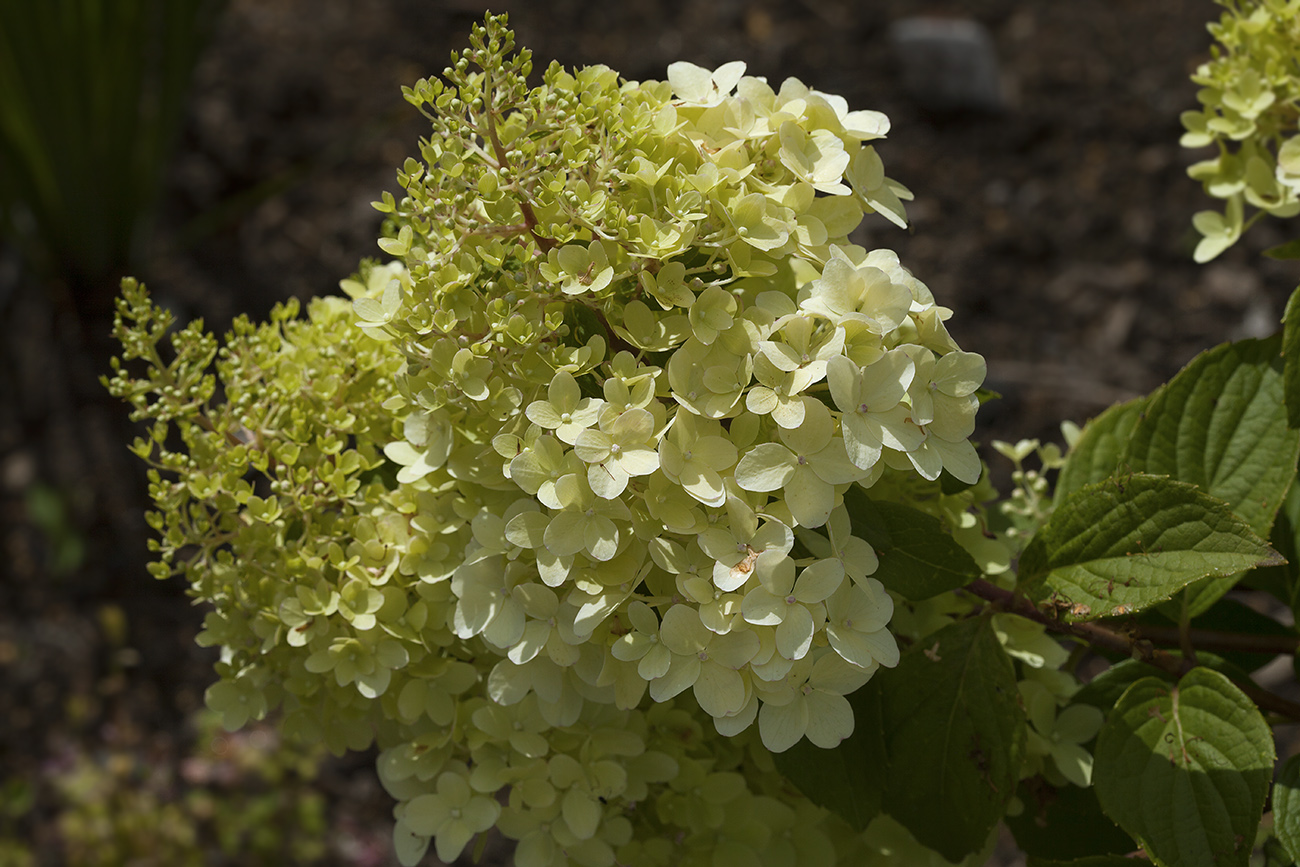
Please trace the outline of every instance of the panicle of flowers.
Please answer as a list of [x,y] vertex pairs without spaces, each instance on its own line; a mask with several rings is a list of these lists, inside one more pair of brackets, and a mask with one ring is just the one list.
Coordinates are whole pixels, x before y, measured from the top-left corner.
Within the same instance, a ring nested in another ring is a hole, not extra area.
[[[1183,147],[1200,148],[1215,144],[1219,153],[1188,168],[1189,176],[1201,182],[1208,194],[1225,202],[1224,212],[1205,211],[1195,214],[1193,222],[1201,238],[1194,255],[1197,262],[1210,261],[1236,242],[1244,230],[1264,213],[1286,218],[1300,214],[1300,139],[1296,108],[1300,93],[1300,73],[1295,64],[1296,45],[1300,44],[1300,4],[1294,0],[1217,0],[1225,9],[1218,22],[1208,26],[1217,44],[1211,48],[1212,58],[1200,66],[1191,79],[1202,88],[1196,96],[1203,109],[1184,112],[1181,119],[1186,130],[1181,140]],[[1248,217],[1247,205],[1258,210]]]
[[[847,696],[900,657],[890,625],[896,601],[873,576],[878,560],[842,502],[850,485],[940,511],[993,573],[999,559],[970,508],[975,494],[942,495],[940,475],[974,486],[983,469],[970,441],[985,362],[958,348],[944,325],[950,314],[889,250],[865,250],[849,238],[867,213],[903,224],[906,189],[886,177],[871,142],[888,132],[888,119],[789,79],[777,89],[733,62],[713,71],[673,63],[665,81],[625,82],[607,67],[546,69],[541,86],[527,86],[531,62],[500,17],[490,17],[442,76],[405,89],[432,129],[398,175],[406,196],[384,195],[386,263],[369,262],[341,286],[353,301],[315,300],[302,321],[291,304],[260,328],[239,321],[216,360],[226,402],[212,406],[213,383],[201,375],[216,347],[198,331],[179,340],[176,361],[162,362],[157,310],[134,285],[120,307],[127,354],[152,364],[147,381],[117,375],[109,385],[156,425],[135,451],[151,463],[160,577],[180,571],[213,607],[200,640],[223,648],[209,702],[232,728],[282,707],[286,729],[342,750],[379,742],[381,778],[399,803],[396,839],[402,863],[415,864],[432,843],[443,861],[454,860],[474,835],[494,825],[519,842],[519,865],[704,864],[724,842],[742,863],[833,864],[846,831],[779,782],[768,755],[805,739],[832,748],[855,729]],[[187,451],[169,451],[173,423]]]

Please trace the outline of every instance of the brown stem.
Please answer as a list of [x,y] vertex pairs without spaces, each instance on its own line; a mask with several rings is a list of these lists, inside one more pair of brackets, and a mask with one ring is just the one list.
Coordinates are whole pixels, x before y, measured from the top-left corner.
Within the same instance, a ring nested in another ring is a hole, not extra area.
[[[1241,652],[1280,655],[1294,654],[1300,647],[1300,635],[1259,635],[1207,629],[1189,628],[1186,633],[1194,647],[1213,652]],[[1138,637],[1160,644],[1177,644],[1180,638],[1178,627],[1142,624],[1134,626],[1133,632]]]
[[[488,136],[500,168],[505,169],[510,168],[506,151],[497,134],[495,119],[495,109],[492,103],[491,81],[489,77],[485,86],[484,101],[487,119]],[[540,236],[536,230],[538,221],[535,213],[523,192],[519,190],[518,202],[527,230],[542,251],[548,251],[556,246],[555,240]]]
[[[1042,624],[1052,630],[1077,637],[1095,647],[1131,657],[1180,677],[1197,667],[1192,661],[1153,647],[1151,640],[1134,634],[1119,632],[1095,622],[1066,623],[1044,612],[1027,599],[979,578],[964,588],[968,592],[989,602],[998,609],[1019,615]],[[1233,679],[1235,684],[1260,707],[1281,715],[1294,722],[1300,722],[1300,705],[1265,690],[1248,680]],[[1176,642],[1178,632],[1176,628],[1172,631]]]

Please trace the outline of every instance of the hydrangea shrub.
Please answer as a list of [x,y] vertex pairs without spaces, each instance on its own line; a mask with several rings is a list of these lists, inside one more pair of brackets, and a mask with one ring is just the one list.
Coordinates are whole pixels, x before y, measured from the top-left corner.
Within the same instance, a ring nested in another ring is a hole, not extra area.
[[[1035,864],[1144,851],[1159,864],[1243,863],[1261,818],[1275,751],[1261,708],[1300,720],[1296,707],[1251,685],[1241,663],[1215,658],[1191,619],[1227,611],[1226,593],[1246,576],[1290,603],[1293,497],[1300,433],[1287,425],[1295,334],[1212,349],[1152,397],[1116,407],[1071,435],[1070,453],[1031,441],[994,445],[1014,466],[1015,491],[1000,501],[971,442],[986,366],[949,336],[946,310],[889,250],[864,250],[851,236],[869,215],[904,224],[907,189],[887,177],[872,143],[888,133],[888,119],[790,79],[775,88],[734,62],[712,71],[676,62],[663,81],[628,82],[606,67],[548,68],[537,84],[503,17],[488,17],[443,75],[405,90],[432,129],[398,174],[405,196],[383,196],[385,261],[366,261],[337,296],[281,305],[260,325],[241,318],[222,342],[195,323],[179,331],[139,284],[126,280],[116,330],[125,350],[105,383],[151,426],[132,448],[150,467],[157,578],[181,574],[208,608],[199,642],[222,648],[208,702],[231,730],[275,712],[285,733],[341,751],[379,746],[378,774],[394,799],[399,861],[454,860],[492,827],[515,842],[519,867],[982,863],[1004,820]],[[1133,785],[1194,792],[1169,811],[1132,803]],[[1134,657],[1081,684],[1077,664],[1094,650]],[[1178,860],[1189,809],[1206,826],[1203,857]]]

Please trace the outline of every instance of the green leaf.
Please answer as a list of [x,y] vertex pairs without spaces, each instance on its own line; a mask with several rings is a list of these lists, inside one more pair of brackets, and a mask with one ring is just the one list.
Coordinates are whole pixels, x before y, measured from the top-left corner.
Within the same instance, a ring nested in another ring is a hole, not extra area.
[[1300,755],[1293,755],[1283,765],[1273,788],[1272,803],[1274,818],[1274,833],[1293,861],[1300,860]]
[[1041,858],[1030,856],[1027,862],[1027,867],[1132,867],[1146,863],[1118,854],[1086,857],[1074,860],[1057,860]]
[[1168,677],[1172,684],[1172,676],[1156,670],[1135,659],[1123,659],[1095,676],[1070,698],[1073,703],[1089,704],[1105,712],[1109,712],[1132,684],[1147,677],[1154,676]]
[[1099,734],[1095,752],[1094,782],[1102,809],[1142,845],[1156,863],[1168,867],[1244,867],[1248,862],[1272,773],[1274,754],[1271,732],[1253,702],[1220,673],[1196,667],[1173,687],[1158,678],[1145,678],[1133,684],[1116,705]]
[[[1135,659],[1122,659],[1096,676],[1070,698],[1073,703],[1088,704],[1108,713],[1118,702],[1122,695],[1134,682],[1149,677],[1157,677],[1166,681],[1172,686],[1177,679],[1173,673],[1155,669]],[[1229,660],[1210,652],[1198,651],[1197,662],[1202,666],[1218,672],[1232,680],[1250,682],[1250,674]],[[1181,658],[1179,651],[1171,648],[1170,653],[1175,656]]]
[[1017,817],[1007,817],[1005,821],[1021,850],[1030,856],[1065,860],[1102,855],[1129,853],[1137,849],[1137,844],[1112,821],[1103,814],[1094,789],[1067,785],[1057,788],[1038,777],[1022,781],[1018,794],[1025,808]]
[[1029,856],[1026,867],[1134,867],[1135,863],[1140,865],[1146,862],[1137,861],[1120,854],[1105,855],[1085,857],[1073,860],[1058,860]]
[[875,677],[880,683],[883,730],[889,760],[883,807],[922,843],[955,862],[982,847],[1015,791],[1026,735],[1026,719],[1017,694],[1015,670],[1000,645],[988,616],[953,623],[910,648],[895,669],[882,671]]
[[[1246,340],[1220,346],[1199,355],[1151,399],[1144,415],[1134,429],[1122,462],[1135,471],[1168,476],[1200,486],[1203,491],[1226,502],[1261,536],[1267,534],[1295,473],[1297,458],[1300,454],[1300,430],[1290,429],[1280,408],[1285,402],[1280,338]],[[1240,579],[1240,574],[1209,579],[1188,591],[1191,617],[1204,612]]]
[[772,755],[777,768],[814,803],[836,813],[856,830],[863,832],[880,811],[887,764],[878,683],[874,680],[848,697],[854,713],[855,725],[853,734],[832,750],[820,749],[805,738],[788,750]]
[[869,543],[879,556],[879,566],[873,576],[889,589],[912,601],[920,601],[965,585],[981,576],[980,569],[968,552],[958,544],[937,518],[901,504],[871,500],[862,489],[854,486],[845,493],[844,500],[855,534]]
[[1148,398],[1138,398],[1114,405],[1084,425],[1079,439],[1070,452],[1058,476],[1053,501],[1058,506],[1070,494],[1089,484],[1098,482],[1115,474],[1120,465],[1128,440],[1146,405]]
[[1274,246],[1263,251],[1263,255],[1280,260],[1287,260],[1300,259],[1300,239],[1296,239],[1279,245]]
[[1031,541],[1021,558],[1019,574],[1022,585],[1034,600],[1063,599],[1063,618],[1072,622],[1135,612],[1168,598],[1189,583],[1204,577],[1229,575],[1257,565],[1272,565],[1280,558],[1224,503],[1202,493],[1195,486],[1161,477],[1135,474],[1088,485],[1068,497]]
[[[1300,288],[1297,288],[1289,298],[1283,317],[1282,353],[1283,357],[1283,378],[1287,419],[1290,428],[1300,428]],[[1293,242],[1300,250],[1300,240]]]
[[1300,515],[1300,485],[1293,484],[1280,508],[1270,535],[1270,544],[1287,562],[1274,566],[1260,568],[1249,573],[1243,581],[1245,586],[1271,593],[1280,600],[1291,605],[1293,612],[1297,601],[1296,594],[1300,586]]

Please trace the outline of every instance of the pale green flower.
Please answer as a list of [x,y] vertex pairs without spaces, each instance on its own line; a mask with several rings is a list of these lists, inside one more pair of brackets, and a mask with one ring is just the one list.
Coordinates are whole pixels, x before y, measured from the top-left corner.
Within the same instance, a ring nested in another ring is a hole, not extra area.
[[843,438],[833,436],[834,424],[827,409],[821,403],[808,403],[804,425],[794,430],[779,429],[780,443],[761,443],[742,456],[735,469],[735,480],[745,490],[760,492],[781,490],[793,516],[801,526],[818,527],[826,522],[835,504],[835,486],[864,478],[866,473],[849,461]]
[[1007,654],[1020,660],[1033,668],[1047,667],[1057,669],[1064,665],[1069,657],[1068,651],[1057,641],[1047,634],[1045,626],[1015,615],[1007,614],[995,614],[992,619],[994,631]]
[[907,459],[922,477],[931,480],[937,479],[942,470],[946,470],[954,477],[968,484],[976,484],[982,473],[982,464],[974,447],[967,439],[952,441],[939,436],[928,426],[920,426],[924,438],[920,444],[906,453]]
[[773,752],[784,752],[806,736],[816,746],[826,749],[835,748],[854,731],[853,710],[844,696],[857,690],[871,678],[874,669],[865,669],[849,664],[834,653],[824,652],[815,658],[810,655],[796,662],[784,679],[776,685],[758,681],[756,688],[763,700],[758,716],[760,736],[765,746]]
[[1279,148],[1277,153],[1275,174],[1277,182],[1291,189],[1295,193],[1300,193],[1300,135],[1287,139]]
[[759,351],[775,368],[786,372],[805,371],[808,378],[805,387],[820,381],[825,375],[827,363],[830,358],[841,353],[844,346],[845,332],[839,325],[829,329],[819,328],[820,323],[811,316],[791,312],[779,318],[772,326],[772,336],[781,340],[771,339],[762,341],[759,345]]
[[615,499],[626,489],[630,477],[647,475],[659,468],[654,418],[647,410],[634,408],[624,411],[609,421],[609,416],[602,418],[599,430],[584,430],[575,440],[574,453],[588,464],[587,477],[591,490],[603,499]]
[[536,496],[539,502],[548,508],[559,509],[562,505],[555,496],[555,484],[562,476],[583,473],[586,469],[578,456],[564,448],[554,437],[543,435],[538,437],[512,460],[509,466],[509,477],[525,492]]
[[355,683],[358,692],[367,698],[376,698],[385,692],[391,680],[392,671],[405,666],[409,660],[408,650],[401,642],[388,637],[363,640],[351,637],[337,637],[326,647],[311,654],[303,663],[307,671],[317,674],[333,671],[336,683],[340,687]]
[[1243,200],[1241,194],[1229,196],[1224,214],[1213,211],[1200,211],[1193,216],[1193,224],[1202,237],[1194,252],[1194,258],[1197,263],[1204,263],[1213,259],[1237,241],[1243,229]]
[[619,531],[613,520],[630,520],[630,514],[622,500],[598,498],[592,491],[585,478],[576,476],[564,476],[556,482],[556,497],[563,505],[563,509],[551,517],[543,536],[546,549],[557,556],[564,557],[584,552],[598,561],[610,560],[618,551]]
[[800,310],[828,319],[834,325],[854,324],[854,328],[879,336],[891,333],[906,320],[913,300],[912,294],[906,286],[893,282],[885,271],[873,266],[856,267],[840,256],[833,256],[826,264],[821,275],[808,286],[808,295],[800,303]]
[[[489,398],[490,390],[487,381],[493,370],[493,364],[489,359],[476,356],[470,349],[463,347],[456,349],[452,341],[439,341],[430,361],[431,367],[445,377],[445,381],[453,385],[473,400],[481,401]],[[451,353],[449,359],[445,353]]]
[[733,325],[738,311],[738,304],[736,299],[731,293],[720,287],[712,286],[705,289],[690,306],[689,318],[694,336],[703,344],[708,345],[713,343],[721,332],[725,331]]
[[548,387],[548,399],[531,402],[524,412],[529,420],[548,430],[554,430],[557,438],[572,446],[581,433],[599,420],[604,401],[600,399],[582,397],[578,384],[569,371],[561,370],[554,374]]
[[585,247],[580,244],[568,244],[550,251],[547,260],[540,268],[541,273],[547,280],[560,284],[561,292],[567,295],[594,294],[609,286],[614,276],[614,269],[610,264],[603,243],[598,239],[592,241]]
[[911,355],[916,363],[915,375],[908,391],[912,409],[911,418],[916,424],[926,426],[928,430],[949,441],[959,441],[968,438],[974,432],[974,420],[979,404],[975,393],[982,384],[986,375],[986,366],[983,358],[977,354],[958,351],[949,353],[936,360],[928,349]]
[[655,398],[656,382],[662,368],[641,364],[630,352],[621,351],[609,362],[609,375],[603,385],[606,403],[602,411],[602,416],[612,413],[620,413],[628,409],[650,407]]
[[624,307],[620,319],[610,323],[616,334],[637,348],[657,352],[666,351],[678,346],[692,335],[689,318],[683,314],[659,315],[653,313],[647,305],[639,300],[631,300]]
[[384,603],[384,593],[365,582],[354,578],[347,581],[342,588],[337,606],[338,613],[359,631],[368,631],[374,628],[378,621],[376,615]]
[[[650,475],[644,494],[643,504],[650,516],[662,524],[662,529],[670,532],[691,535],[702,531],[707,525],[707,520],[699,506],[699,501],[687,492],[679,482],[674,481],[662,470]],[[661,441],[661,462],[664,455]]]
[[674,576],[675,587],[682,600],[694,603],[698,606],[701,620],[709,630],[723,635],[736,625],[743,596],[738,593],[725,591],[717,587],[712,578],[713,569],[717,564],[700,550],[697,537],[684,548],[670,539],[655,539],[651,551],[654,563]]
[[720,419],[729,416],[739,403],[744,390],[751,380],[753,362],[750,353],[740,355],[731,351],[722,339],[706,345],[693,336],[677,349],[668,363],[667,368],[673,398],[690,411],[705,418]]
[[667,671],[650,683],[650,695],[657,701],[666,701],[686,689],[694,686],[694,694],[702,709],[713,717],[724,717],[739,712],[748,700],[746,679],[739,672],[758,650],[759,638],[749,630],[733,630],[723,635],[712,632],[702,623],[698,611],[691,607],[679,604],[672,606],[664,616],[659,632],[661,642],[671,653]]
[[525,617],[523,608],[513,593],[515,583],[525,577],[518,569],[507,569],[504,557],[495,556],[464,563],[453,572],[451,587],[457,599],[452,627],[459,638],[467,639],[479,634],[503,652],[512,647],[520,638],[524,629]]
[[402,467],[397,474],[397,480],[405,485],[414,482],[443,467],[451,453],[453,442],[453,430],[449,415],[442,409],[430,413],[416,412],[407,417],[404,427],[405,439],[384,446],[384,455]]
[[713,72],[688,62],[678,60],[667,67],[668,82],[682,105],[710,107],[718,105],[731,95],[744,73],[747,64],[741,61],[733,61],[722,65]]
[[911,420],[911,409],[901,403],[915,374],[915,366],[904,350],[896,349],[886,353],[870,365],[861,368],[842,355],[831,358],[827,367],[827,378],[833,400],[842,413],[840,421],[844,445],[853,464],[863,470],[870,470],[880,459],[882,448],[886,447],[907,452],[919,447],[925,436]]
[[752,386],[746,396],[746,409],[757,416],[768,415],[783,429],[796,428],[803,423],[805,415],[805,404],[815,399],[799,394],[811,384],[814,371],[808,368],[801,368],[785,373],[770,363],[765,355],[759,355],[754,366],[754,375],[759,384]]
[[[642,286],[658,303],[665,311],[674,307],[689,308],[694,304],[696,297],[687,284],[685,265],[677,261],[665,262],[656,272],[647,269],[641,272],[640,279]],[[713,163],[706,163],[708,167]]]
[[773,551],[759,555],[755,563],[755,574],[760,584],[745,595],[741,609],[744,619],[751,624],[777,627],[775,638],[778,652],[787,659],[798,660],[808,653],[814,635],[824,623],[825,607],[820,604],[839,588],[844,578],[843,566],[838,560],[821,560],[802,569],[796,582],[794,561],[786,555]]
[[232,732],[243,727],[251,719],[262,719],[268,710],[268,706],[265,695],[251,677],[222,678],[207,688],[204,698],[207,708],[221,715],[223,728]]
[[820,130],[806,131],[794,122],[788,121],[780,125],[779,131],[780,143],[779,159],[796,177],[809,184],[818,191],[834,195],[847,195],[851,189],[841,182],[845,171],[849,166],[851,157],[844,149],[843,142],[831,130]]
[[762,251],[773,251],[787,244],[794,226],[794,213],[790,209],[776,205],[766,196],[761,193],[752,193],[747,195],[737,195],[727,206],[726,214],[739,239],[749,246]]
[[900,228],[907,228],[906,213],[902,200],[912,198],[912,194],[902,185],[885,176],[883,165],[873,146],[866,146],[858,149],[853,155],[845,176],[863,203],[873,211],[882,215]]
[[774,550],[786,555],[792,549],[794,536],[790,527],[770,517],[761,524],[754,510],[736,496],[729,496],[726,503],[729,518],[726,528],[712,527],[698,534],[697,541],[702,552],[714,560],[712,582],[721,590],[728,592],[741,588],[751,579],[756,559],[764,552]]
[[880,582],[872,577],[852,584],[844,584],[826,600],[827,622],[825,629],[831,647],[848,662],[867,670],[874,670],[875,666],[894,667],[899,662],[900,655],[896,640],[886,627],[893,613],[893,601]]
[[[1071,705],[1059,711],[1056,697],[1041,684],[1034,681],[1023,681],[1018,684],[1030,724],[1027,746],[1027,758],[1043,761],[1049,759],[1062,779],[1082,788],[1090,785],[1094,758],[1082,745],[1096,736],[1104,721],[1102,711],[1090,705]],[[1047,773],[1050,781],[1055,775]]]
[[619,637],[611,647],[612,657],[623,662],[637,662],[637,674],[647,683],[666,674],[671,662],[671,650],[661,642],[659,621],[651,608],[643,602],[635,601],[628,606],[626,613],[631,629]]
[[[417,837],[434,838],[437,856],[447,864],[455,861],[474,835],[485,831],[492,827],[500,813],[500,807],[492,798],[474,794],[466,780],[460,774],[449,772],[439,775],[436,793],[422,794],[399,806],[396,811],[398,822],[396,834],[408,833]],[[414,867],[420,858],[413,860],[402,860],[404,867]]]
[[684,410],[679,410],[668,435],[659,442],[660,467],[665,476],[699,502],[714,507],[722,506],[726,499],[726,491],[721,474],[735,465],[739,453],[731,440],[721,436],[721,426],[715,422],[702,419]]
[[863,581],[878,569],[879,561],[873,548],[864,540],[853,535],[850,519],[846,508],[842,505],[834,509],[826,525],[827,537],[802,529],[798,533],[800,540],[814,556],[826,560],[833,559],[839,562],[845,574],[857,583]]

